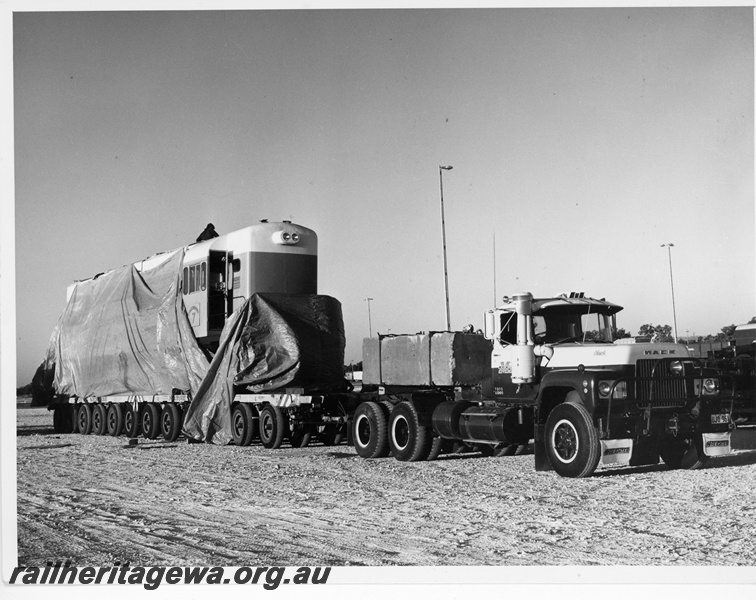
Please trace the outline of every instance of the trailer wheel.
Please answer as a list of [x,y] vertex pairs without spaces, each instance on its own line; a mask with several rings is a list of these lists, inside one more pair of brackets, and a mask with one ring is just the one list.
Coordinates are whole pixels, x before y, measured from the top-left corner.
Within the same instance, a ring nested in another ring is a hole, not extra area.
[[55,408],[53,412],[53,424],[55,433],[67,434],[73,432],[74,420],[72,417],[71,410],[69,405],[62,405]]
[[163,409],[160,415],[160,427],[161,433],[164,439],[169,442],[175,441],[181,433],[182,427],[182,417],[180,408],[174,403],[168,403]]
[[124,409],[124,413],[123,417],[124,421],[124,433],[128,438],[137,438],[141,429],[141,425],[139,417],[139,408],[135,409],[131,404],[127,404]]
[[601,454],[601,446],[590,415],[582,405],[573,403],[563,403],[555,407],[549,415],[546,424],[545,441],[546,449],[551,465],[558,474],[564,477],[576,478],[589,476],[596,470]]
[[353,439],[355,449],[358,455],[364,458],[381,458],[388,455],[388,441],[386,413],[384,407],[375,402],[362,402],[355,411],[353,421]]
[[319,427],[317,434],[318,439],[322,442],[324,446],[333,446],[341,444],[344,436],[340,425],[336,424],[328,424],[323,426]]
[[311,439],[312,434],[311,430],[300,428],[292,432],[289,436],[289,441],[292,447],[297,448],[303,448],[308,446]]
[[104,405],[101,403],[95,403],[92,409],[92,434],[97,435],[105,435],[106,431],[106,411]]
[[703,451],[703,442],[699,435],[697,439],[687,438],[679,438],[672,436],[663,436],[660,442],[659,453],[664,463],[672,469],[682,469],[691,470],[698,469],[706,463],[708,458]]
[[280,408],[267,404],[260,410],[260,430],[259,432],[261,441],[264,447],[270,449],[276,449],[281,446],[286,428],[286,418]]
[[414,405],[407,401],[402,401],[393,408],[389,421],[389,444],[392,455],[398,460],[412,462],[425,459],[429,456],[432,442],[431,431],[429,427],[420,424],[418,413]]
[[85,403],[80,405],[77,414],[77,420],[79,432],[85,435],[90,434],[92,429],[92,410],[91,405]]
[[160,432],[160,407],[154,403],[145,403],[141,421],[141,428],[142,434],[145,439],[156,439]]
[[112,436],[116,437],[122,433],[124,420],[123,413],[123,409],[122,405],[118,403],[110,404],[106,414],[107,433]]
[[68,405],[70,413],[71,425],[71,433],[79,433],[78,414],[78,407],[75,403],[74,405]]
[[257,410],[253,405],[246,403],[238,403],[235,407],[232,414],[232,431],[234,442],[237,446],[249,446],[254,438],[257,436],[257,424],[258,414]]

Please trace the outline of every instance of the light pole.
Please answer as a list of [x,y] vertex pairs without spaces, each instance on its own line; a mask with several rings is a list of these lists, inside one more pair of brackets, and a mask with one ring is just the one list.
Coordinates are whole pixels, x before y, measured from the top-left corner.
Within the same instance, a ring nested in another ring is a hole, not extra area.
[[440,189],[441,209],[442,232],[443,250],[444,280],[445,284],[445,297],[446,319],[446,331],[451,331],[450,322],[449,297],[447,261],[445,227],[444,206],[443,197],[443,178],[442,174],[444,170],[450,170],[453,168],[451,165],[439,166]]
[[671,248],[675,246],[672,242],[667,244],[662,244],[661,247],[667,247],[668,251],[669,262],[670,276],[671,288],[672,300],[673,314],[674,334],[674,338],[676,344],[678,340],[677,329],[676,316],[675,301],[674,290],[673,277],[671,255]]
[[367,301],[368,310],[369,326],[369,337],[372,337],[372,328],[371,319],[370,302],[374,299],[369,297],[369,298],[364,299]]

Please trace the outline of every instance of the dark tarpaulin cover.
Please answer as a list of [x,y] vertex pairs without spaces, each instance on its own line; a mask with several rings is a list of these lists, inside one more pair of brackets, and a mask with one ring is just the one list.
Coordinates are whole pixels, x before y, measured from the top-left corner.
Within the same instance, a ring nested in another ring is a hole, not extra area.
[[52,380],[56,394],[83,397],[98,396],[171,394],[174,389],[193,392],[198,389],[207,369],[208,362],[198,345],[184,309],[179,286],[183,252],[179,251],[155,268],[140,273],[133,265],[125,266],[93,279],[78,283],[53,332],[47,354],[35,378],[40,388]]
[[333,297],[318,295],[255,294],[228,319],[221,336],[219,347],[209,367],[207,376],[194,396],[184,419],[184,433],[194,439],[225,445],[232,440],[231,421],[231,405],[235,385],[240,392],[255,393],[283,392],[286,388],[302,388],[305,393],[344,391],[343,365],[345,342],[341,304]]

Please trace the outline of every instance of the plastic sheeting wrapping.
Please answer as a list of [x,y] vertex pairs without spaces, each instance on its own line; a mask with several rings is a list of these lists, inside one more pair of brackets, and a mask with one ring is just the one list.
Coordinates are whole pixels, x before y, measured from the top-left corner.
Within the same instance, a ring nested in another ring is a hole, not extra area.
[[141,272],[131,264],[98,277],[77,284],[53,332],[47,354],[35,378],[44,388],[44,382],[52,380],[55,393],[62,395],[85,397],[127,394],[132,395],[171,394],[174,389],[195,393],[207,371],[208,362],[198,345],[184,309],[179,289],[183,252],[179,251],[155,268]]
[[231,442],[231,405],[235,387],[241,393],[264,393],[283,390],[287,388],[300,388],[306,393],[344,391],[343,365],[345,342],[341,306],[333,297],[318,295],[258,294],[253,296],[228,319],[221,336],[219,347],[211,363],[206,377],[193,399],[185,416],[184,433],[192,438],[218,444],[225,444]]

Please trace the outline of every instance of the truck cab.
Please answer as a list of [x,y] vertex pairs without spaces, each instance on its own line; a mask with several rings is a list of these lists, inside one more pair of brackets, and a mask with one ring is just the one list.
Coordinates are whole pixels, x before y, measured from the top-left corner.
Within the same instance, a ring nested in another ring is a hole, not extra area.
[[486,314],[485,336],[492,341],[490,376],[482,385],[482,396],[498,405],[533,405],[536,467],[542,470],[553,467],[566,476],[586,476],[599,464],[653,464],[661,458],[671,466],[694,468],[702,465],[708,457],[729,453],[729,438],[732,425],[732,398],[723,394],[724,383],[716,373],[689,356],[687,348],[680,344],[613,339],[616,315],[623,307],[603,300],[587,298],[581,293],[536,299],[529,292],[505,298],[502,305]]

